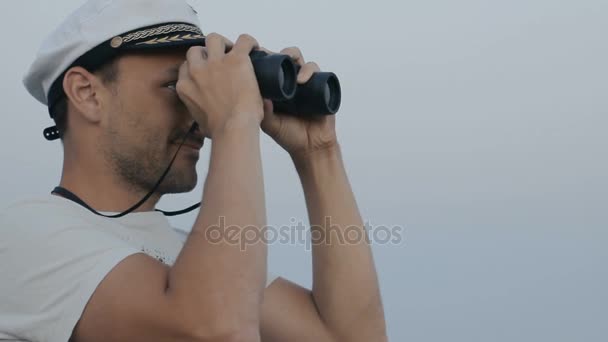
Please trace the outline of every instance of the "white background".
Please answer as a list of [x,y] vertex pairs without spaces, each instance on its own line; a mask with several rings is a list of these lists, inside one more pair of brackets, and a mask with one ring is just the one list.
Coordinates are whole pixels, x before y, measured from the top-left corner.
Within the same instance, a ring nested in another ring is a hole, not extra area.
[[[216,31],[234,40],[242,31],[255,35],[264,47],[277,51],[288,46],[299,45],[307,58],[338,74],[343,85],[343,106],[338,116],[339,134],[349,174],[364,218],[375,225],[402,226],[404,241],[398,245],[374,245],[391,341],[606,341],[608,337],[608,248],[608,164],[606,155],[608,118],[608,4],[605,0],[417,1],[290,1],[194,1],[205,33]],[[74,0],[50,1],[1,1],[2,117],[0,140],[1,173],[0,208],[21,197],[48,193],[59,181],[62,156],[59,143],[45,142],[41,129],[52,124],[45,109],[26,93],[20,81],[44,36],[82,2]],[[290,224],[290,218],[307,221],[299,182],[287,155],[266,138],[263,147],[269,222],[278,226]],[[270,270],[306,286],[311,285],[311,255],[300,245],[274,244],[271,249]],[[179,209],[200,200],[201,186],[194,193],[163,199],[161,208]],[[188,230],[195,216],[191,215],[173,220],[174,225]],[[199,164],[201,179],[206,175],[208,150]]]

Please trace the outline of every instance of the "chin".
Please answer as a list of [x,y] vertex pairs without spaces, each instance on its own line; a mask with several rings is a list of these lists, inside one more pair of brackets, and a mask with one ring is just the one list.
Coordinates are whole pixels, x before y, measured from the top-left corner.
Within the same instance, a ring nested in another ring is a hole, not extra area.
[[163,187],[159,188],[158,192],[162,194],[178,194],[191,192],[196,186],[196,184],[192,185],[190,184],[176,184],[178,185],[173,185],[169,187]]
[[167,177],[161,186],[159,186],[158,192],[165,194],[176,194],[190,192],[196,188],[198,178],[196,172],[192,172],[194,173],[182,174],[178,177],[173,176]]

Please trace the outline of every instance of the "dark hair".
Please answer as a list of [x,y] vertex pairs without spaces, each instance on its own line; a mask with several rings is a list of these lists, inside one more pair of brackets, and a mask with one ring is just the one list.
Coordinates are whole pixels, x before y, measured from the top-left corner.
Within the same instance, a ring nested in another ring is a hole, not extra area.
[[[68,99],[64,91],[61,96],[49,111],[58,129],[61,138],[62,140],[67,130],[68,104]],[[109,84],[116,81],[118,77],[117,59],[113,59],[93,71],[89,70],[91,72],[99,76],[104,84]]]

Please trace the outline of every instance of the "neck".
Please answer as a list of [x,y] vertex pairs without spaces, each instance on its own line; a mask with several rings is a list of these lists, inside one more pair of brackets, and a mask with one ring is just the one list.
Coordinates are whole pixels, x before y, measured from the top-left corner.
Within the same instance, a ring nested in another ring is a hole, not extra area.
[[[85,160],[81,158],[75,159],[71,158],[65,153],[62,176],[60,186],[72,192],[91,207],[97,211],[102,212],[114,212],[119,213],[127,210],[141,200],[147,193],[147,191],[136,189],[133,185],[127,184],[103,161]],[[160,194],[155,193],[143,204],[134,212],[142,212],[153,211],[161,196]]]

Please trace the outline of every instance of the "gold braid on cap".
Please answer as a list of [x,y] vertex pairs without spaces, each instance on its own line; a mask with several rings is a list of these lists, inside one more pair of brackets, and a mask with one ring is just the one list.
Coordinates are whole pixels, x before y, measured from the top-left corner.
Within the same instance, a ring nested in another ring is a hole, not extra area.
[[189,34],[181,36],[178,33],[177,35],[170,37],[172,36],[167,36],[160,38],[156,38],[146,41],[135,44],[137,45],[141,45],[143,44],[148,45],[152,45],[162,43],[176,42],[177,41],[191,40],[204,38],[204,36],[202,35],[197,34],[195,35]]
[[194,33],[194,35],[190,34],[180,37],[179,35],[172,37],[168,36],[159,39],[164,41],[161,41],[157,38],[144,42],[139,43],[136,45],[143,44],[153,44],[170,41],[177,41],[175,40],[169,40],[176,38],[180,40],[187,39],[195,39],[204,38],[202,31],[197,26],[186,24],[169,24],[163,26],[134,32],[122,37],[122,42],[127,43],[133,41],[145,39],[154,36],[173,33],[174,32],[189,32]]

